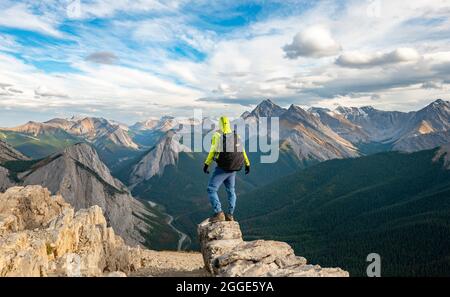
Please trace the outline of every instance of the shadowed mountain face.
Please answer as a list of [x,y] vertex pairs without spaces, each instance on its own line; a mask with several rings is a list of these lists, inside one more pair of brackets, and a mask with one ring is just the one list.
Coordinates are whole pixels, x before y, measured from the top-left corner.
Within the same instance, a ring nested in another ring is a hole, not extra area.
[[23,161],[28,160],[28,158],[5,142],[0,139],[0,192],[2,192],[13,185],[15,183],[12,179],[11,172],[7,168],[3,167],[5,163],[16,161]]
[[366,258],[369,253],[379,253],[382,259],[382,276],[390,276],[449,275],[450,266],[448,249],[442,248],[450,245],[450,173],[448,169],[450,150],[448,146],[438,149],[410,153],[388,152],[360,158],[328,161],[319,164],[287,177],[240,197],[237,217],[248,239],[265,238],[285,241],[292,245],[297,253],[304,255],[312,261],[331,266],[339,266],[349,271],[351,275],[364,275],[367,265]]
[[5,142],[1,140],[0,141],[0,164],[6,162],[6,161],[23,160],[27,160],[28,158]]

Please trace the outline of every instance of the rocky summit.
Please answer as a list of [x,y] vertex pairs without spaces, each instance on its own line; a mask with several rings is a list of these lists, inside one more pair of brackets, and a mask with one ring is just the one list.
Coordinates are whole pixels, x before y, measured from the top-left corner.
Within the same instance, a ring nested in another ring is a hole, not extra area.
[[198,225],[198,233],[201,246],[201,250],[205,264],[205,268],[214,276],[236,277],[236,276],[247,277],[267,277],[271,276],[278,277],[348,277],[349,273],[339,268],[323,268],[318,265],[307,264],[307,259],[295,255],[293,249],[285,242],[266,240],[244,241],[242,235],[238,222],[218,222],[212,223],[207,219]]

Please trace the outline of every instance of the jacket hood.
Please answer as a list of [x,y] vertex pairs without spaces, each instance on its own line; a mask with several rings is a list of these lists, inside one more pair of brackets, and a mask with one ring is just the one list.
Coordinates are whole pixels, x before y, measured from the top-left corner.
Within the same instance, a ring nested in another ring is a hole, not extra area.
[[227,116],[221,116],[219,120],[219,126],[220,130],[223,134],[227,134],[232,132],[230,122]]

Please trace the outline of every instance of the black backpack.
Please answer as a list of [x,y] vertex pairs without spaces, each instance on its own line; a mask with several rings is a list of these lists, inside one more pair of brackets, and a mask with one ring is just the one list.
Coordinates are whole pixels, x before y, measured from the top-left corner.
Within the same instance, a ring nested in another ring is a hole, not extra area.
[[221,137],[218,150],[219,154],[216,160],[218,167],[224,170],[229,171],[239,171],[242,169],[244,162],[243,150],[241,141],[234,130],[234,134],[221,134]]

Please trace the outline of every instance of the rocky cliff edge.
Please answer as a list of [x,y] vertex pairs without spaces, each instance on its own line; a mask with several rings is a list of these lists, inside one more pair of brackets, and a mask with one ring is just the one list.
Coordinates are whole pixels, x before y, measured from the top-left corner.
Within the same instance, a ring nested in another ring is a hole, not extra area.
[[307,259],[295,255],[293,250],[287,243],[283,242],[266,240],[244,241],[242,235],[238,222],[218,222],[212,223],[205,219],[198,227],[198,233],[200,241],[201,249],[206,269],[215,276],[220,276],[233,277],[237,276],[248,277],[283,277],[287,276],[298,277],[348,277],[349,273],[339,268],[323,268],[318,265],[307,264]]
[[127,246],[121,237],[115,234],[112,228],[108,226],[100,207],[96,206],[74,212],[73,208],[59,195],[51,196],[48,190],[39,186],[11,187],[4,193],[0,195],[0,276],[125,276],[135,273],[142,276],[157,275],[163,273],[177,273],[181,274],[201,270],[204,264],[199,253],[193,253],[159,252]]

